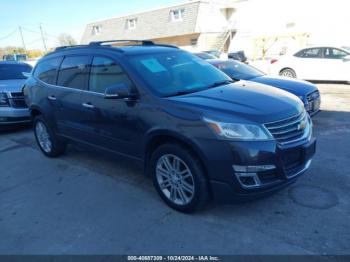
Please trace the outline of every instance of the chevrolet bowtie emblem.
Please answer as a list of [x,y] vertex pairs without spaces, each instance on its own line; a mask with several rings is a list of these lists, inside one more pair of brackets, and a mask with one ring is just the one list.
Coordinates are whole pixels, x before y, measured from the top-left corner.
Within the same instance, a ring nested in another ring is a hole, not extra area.
[[307,124],[306,121],[307,120],[304,120],[299,124],[298,129],[300,131],[305,129]]

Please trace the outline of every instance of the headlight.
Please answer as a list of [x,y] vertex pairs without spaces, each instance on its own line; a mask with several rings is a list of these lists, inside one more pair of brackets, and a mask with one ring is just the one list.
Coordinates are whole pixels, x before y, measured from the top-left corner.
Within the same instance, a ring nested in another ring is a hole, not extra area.
[[230,123],[225,123],[212,120],[207,118],[202,118],[214,132],[217,136],[223,139],[236,140],[251,140],[255,141],[260,140],[260,141],[265,140],[269,140],[273,139],[272,135],[264,127],[257,125],[246,124]]
[[6,93],[0,93],[0,107],[3,106],[1,107],[9,106],[9,104],[8,97]]

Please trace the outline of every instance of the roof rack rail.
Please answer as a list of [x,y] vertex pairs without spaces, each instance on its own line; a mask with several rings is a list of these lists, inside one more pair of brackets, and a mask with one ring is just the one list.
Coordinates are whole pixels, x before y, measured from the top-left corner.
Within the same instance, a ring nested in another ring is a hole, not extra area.
[[146,46],[160,46],[172,48],[178,48],[177,46],[164,44],[159,44],[152,42],[154,41],[148,40],[135,40],[129,39],[131,40],[112,40],[102,41],[90,42],[89,46],[102,46],[103,44],[116,43],[125,43],[132,42],[141,43],[141,45]]
[[141,43],[143,45],[156,45],[153,41],[149,40],[109,40],[105,41],[100,41],[90,42],[89,46],[100,46],[104,44],[113,43],[119,43],[136,42]]
[[63,46],[57,47],[56,46],[55,51],[57,51],[70,48],[83,47],[87,47],[87,45],[72,45],[68,46]]

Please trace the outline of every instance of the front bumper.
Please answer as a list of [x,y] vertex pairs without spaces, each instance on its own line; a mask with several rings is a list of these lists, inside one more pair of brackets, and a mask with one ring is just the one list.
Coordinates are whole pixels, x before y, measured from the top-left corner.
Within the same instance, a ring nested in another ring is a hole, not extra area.
[[0,107],[0,126],[5,125],[12,125],[29,123],[31,122],[29,110],[26,108],[20,108],[4,107]]
[[[264,196],[289,185],[294,182],[309,169],[311,162],[316,150],[316,141],[313,137],[311,140],[305,140],[282,146],[275,141],[255,142],[230,142],[230,143],[219,141],[206,141],[205,147],[207,168],[211,186],[212,194],[215,200],[225,203],[231,203],[244,201]],[[248,170],[245,174],[242,170],[236,170],[237,166],[258,169],[254,172]]]
[[305,108],[307,112],[308,112],[310,116],[313,116],[320,112],[321,108],[321,99],[320,97],[314,100],[310,101],[307,101],[309,100],[304,101]]

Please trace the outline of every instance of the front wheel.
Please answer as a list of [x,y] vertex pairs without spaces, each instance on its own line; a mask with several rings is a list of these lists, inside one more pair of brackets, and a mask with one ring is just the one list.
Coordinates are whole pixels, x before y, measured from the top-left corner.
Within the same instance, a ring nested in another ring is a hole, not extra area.
[[209,197],[208,181],[205,176],[204,171],[200,162],[194,154],[182,146],[175,144],[167,144],[159,147],[153,154],[151,160],[151,170],[152,172],[154,185],[162,199],[172,208],[181,212],[189,213],[203,208],[208,201]]
[[285,69],[284,69],[280,72],[280,76],[292,78],[297,78],[296,72],[293,69],[287,68]]
[[34,120],[34,132],[37,143],[40,149],[47,157],[51,157],[51,158],[60,156],[64,153],[66,146],[63,142],[59,140],[54,132],[48,125],[43,117],[44,116],[38,115]]

